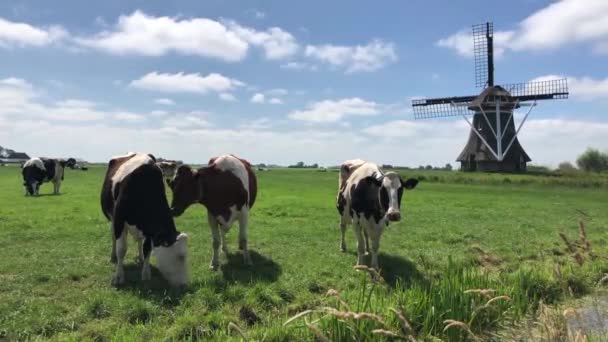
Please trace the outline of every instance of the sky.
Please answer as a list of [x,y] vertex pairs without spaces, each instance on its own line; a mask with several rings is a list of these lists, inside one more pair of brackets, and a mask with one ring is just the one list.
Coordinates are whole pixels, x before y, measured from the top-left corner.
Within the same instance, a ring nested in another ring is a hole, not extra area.
[[[567,77],[571,96],[566,100],[542,101],[532,111],[518,138],[536,165],[556,166],[561,161],[572,161],[588,147],[608,149],[608,0],[518,0],[494,2],[489,9],[487,0],[333,1],[235,1],[231,0],[143,1],[24,0],[0,2],[0,145],[35,156],[74,157],[101,162],[130,151],[150,152],[159,157],[201,163],[216,155],[232,153],[256,163],[292,164],[299,161],[335,166],[344,160],[357,158],[403,166],[455,164],[455,160],[467,141],[470,127],[461,117],[414,121],[411,99],[476,94],[470,25],[490,21],[495,22],[496,84]],[[516,125],[523,116],[517,112]]]

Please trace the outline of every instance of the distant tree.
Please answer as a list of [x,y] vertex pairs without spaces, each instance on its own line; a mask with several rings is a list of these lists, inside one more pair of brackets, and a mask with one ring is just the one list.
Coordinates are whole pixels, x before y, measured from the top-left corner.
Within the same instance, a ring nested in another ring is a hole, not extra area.
[[421,165],[417,168],[420,170],[424,170],[426,168],[422,165]]
[[267,167],[266,164],[262,163],[261,163],[257,165],[258,167],[262,168],[266,168]]
[[314,168],[318,168],[318,164],[316,163],[313,164],[309,167]]
[[557,170],[558,171],[562,173],[572,173],[577,171],[577,168],[571,163],[567,161],[563,161],[565,162],[562,162],[558,165]]
[[444,169],[448,171],[452,171],[453,169],[452,165],[449,163],[447,163],[444,168]]
[[426,165],[425,168],[425,170],[431,170],[434,168],[430,165]]
[[393,165],[389,164],[382,164],[381,168],[384,169],[393,169]]
[[303,168],[305,166],[304,162],[301,161],[297,163],[296,166],[296,167],[301,168]]
[[580,169],[589,172],[600,172],[608,170],[608,154],[600,152],[598,149],[589,148],[582,154],[577,158],[577,164]]

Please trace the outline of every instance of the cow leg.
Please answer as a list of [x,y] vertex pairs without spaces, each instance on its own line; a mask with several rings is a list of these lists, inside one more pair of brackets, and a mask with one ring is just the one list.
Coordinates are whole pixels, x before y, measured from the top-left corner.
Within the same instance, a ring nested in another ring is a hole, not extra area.
[[371,257],[371,267],[377,270],[379,270],[378,259],[378,255],[380,238],[381,234],[373,234],[371,237],[372,242]]
[[145,258],[144,251],[144,239],[142,238],[137,237],[138,249],[138,256],[136,260],[136,263],[140,263],[144,262]]
[[360,224],[359,220],[356,220],[356,222],[353,222],[353,227],[357,241],[357,250],[358,258],[357,265],[364,265],[364,255],[365,250],[363,233],[361,224]]
[[223,252],[227,257],[229,253],[229,252],[227,240],[226,236],[228,232],[228,228],[227,228],[223,226],[219,229],[221,229],[221,247]]
[[61,183],[61,181],[57,180],[59,181],[54,181],[53,183],[54,189],[54,193],[55,195],[59,194],[60,187]]
[[212,238],[212,257],[210,265],[210,269],[215,270],[219,267],[219,253],[220,241],[221,239],[217,219],[213,216],[211,212],[208,212],[208,222],[211,230]]
[[370,251],[369,242],[369,236],[367,232],[365,231],[364,231],[365,247],[365,255],[368,255]]
[[248,249],[247,233],[248,227],[248,207],[243,205],[239,218],[239,249],[241,249],[243,254],[243,260],[244,264],[249,265],[253,265]]
[[340,226],[341,230],[341,240],[340,249],[342,252],[346,252],[345,231],[346,233],[347,228],[347,224],[346,219],[343,215],[341,218]]
[[127,229],[123,229],[120,237],[116,239],[116,248],[115,248],[117,260],[116,265],[116,271],[113,277],[112,282],[113,285],[116,286],[124,284],[125,280],[123,262],[124,264],[124,260],[127,250],[127,238],[128,236]]
[[142,260],[143,264],[142,269],[142,281],[146,281],[151,279],[150,258],[151,246],[151,241],[149,238],[145,238],[143,244],[141,251],[143,259]]
[[113,227],[112,223],[110,223],[110,227],[112,239],[112,244],[111,257],[110,259],[111,263],[117,263],[116,248],[116,239],[113,231]]

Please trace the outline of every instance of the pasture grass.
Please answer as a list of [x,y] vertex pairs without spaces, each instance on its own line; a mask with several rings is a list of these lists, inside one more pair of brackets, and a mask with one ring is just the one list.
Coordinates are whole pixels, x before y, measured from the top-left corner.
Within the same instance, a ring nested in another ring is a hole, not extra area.
[[[105,170],[96,166],[85,172],[68,170],[59,196],[50,195],[53,185],[44,184],[39,198],[24,197],[18,168],[2,167],[0,173],[0,338],[11,340],[49,339],[54,340],[229,340],[286,341],[319,339],[340,340],[381,340],[411,336],[421,339],[457,340],[482,338],[510,323],[537,312],[540,302],[551,304],[592,293],[608,268],[606,253],[608,216],[606,188],[543,180],[522,182],[516,180],[541,176],[447,173],[442,180],[429,178],[443,174],[413,170],[401,173],[426,177],[414,191],[406,192],[402,206],[403,221],[388,227],[382,238],[380,252],[381,279],[353,269],[356,260],[354,236],[348,232],[346,254],[339,251],[338,215],[334,206],[338,173],[309,170],[274,170],[258,173],[259,196],[251,212],[249,238],[254,267],[245,267],[237,250],[237,226],[229,234],[231,254],[222,257],[220,271],[209,271],[211,239],[203,207],[195,205],[176,221],[179,230],[189,233],[191,284],[185,291],[169,290],[154,267],[152,282],[141,282],[139,266],[134,263],[136,244],[130,239],[126,265],[127,285],[117,289],[109,285],[114,266],[109,262],[111,244],[109,226],[100,209],[99,194]],[[584,221],[589,251],[580,237],[579,221]],[[569,251],[558,233],[563,231],[576,250]],[[463,177],[469,181],[450,181],[451,177]],[[493,182],[486,179],[512,180]]]

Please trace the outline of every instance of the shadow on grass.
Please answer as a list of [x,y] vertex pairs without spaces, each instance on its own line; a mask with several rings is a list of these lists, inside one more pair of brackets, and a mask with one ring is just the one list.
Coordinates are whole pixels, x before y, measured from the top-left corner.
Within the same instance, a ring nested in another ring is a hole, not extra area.
[[28,197],[37,198],[41,197],[54,196],[61,196],[66,194],[68,194],[63,192],[58,194],[48,193],[43,193],[39,194],[36,196],[26,196]]
[[227,256],[228,262],[221,266],[221,271],[225,280],[243,283],[258,282],[258,281],[267,282],[275,282],[278,278],[282,271],[281,266],[271,259],[260,254],[253,250],[248,250],[252,259],[253,265],[244,265],[242,253],[231,253]]
[[125,284],[116,288],[120,291],[129,291],[143,298],[155,301],[159,304],[170,307],[178,305],[186,294],[195,292],[201,284],[191,283],[184,289],[172,287],[167,280],[163,277],[158,268],[151,264],[151,280],[147,281],[143,281],[141,275],[142,268],[141,264],[136,263],[124,264],[125,278]]
[[401,286],[409,287],[412,283],[426,284],[428,281],[422,272],[419,271],[415,263],[405,258],[398,256],[379,253],[378,258],[379,266],[381,270],[381,274],[389,285],[396,286],[398,282]]

